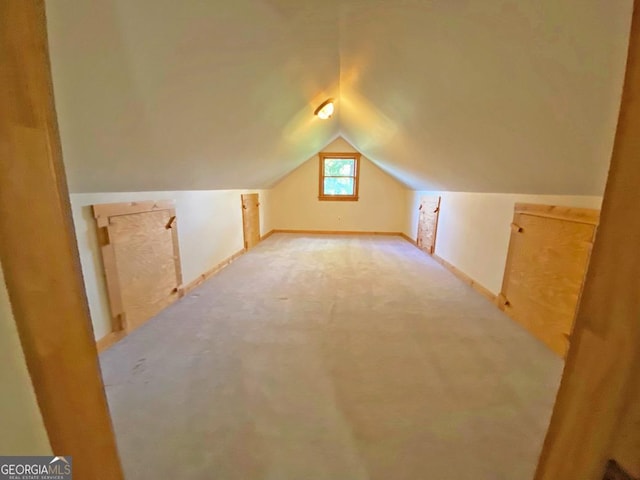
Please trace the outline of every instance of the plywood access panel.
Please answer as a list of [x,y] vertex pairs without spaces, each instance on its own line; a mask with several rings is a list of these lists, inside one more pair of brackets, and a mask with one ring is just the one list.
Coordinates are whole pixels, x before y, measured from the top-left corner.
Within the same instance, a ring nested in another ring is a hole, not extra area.
[[599,213],[595,210],[528,204],[516,204],[508,255],[499,306],[512,318],[522,325],[555,352],[564,357],[567,351],[577,305],[586,272]]
[[179,298],[181,291],[181,270],[178,244],[176,215],[173,203],[168,201],[96,205],[92,206],[97,222],[112,316],[113,330],[129,332],[141,325]]
[[250,249],[259,243],[261,238],[260,231],[259,206],[259,194],[255,193],[256,194],[242,194],[241,198],[242,202],[243,224],[244,239],[245,249]]
[[439,215],[441,198],[440,196],[430,196],[426,197],[422,197],[419,209],[418,228],[418,232],[416,240],[418,247],[430,254],[433,254],[435,250],[435,245]]

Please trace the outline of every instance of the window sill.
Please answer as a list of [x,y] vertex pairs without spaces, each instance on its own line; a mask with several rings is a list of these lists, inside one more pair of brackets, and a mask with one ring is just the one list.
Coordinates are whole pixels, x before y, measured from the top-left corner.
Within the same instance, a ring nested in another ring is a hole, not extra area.
[[318,200],[321,201],[358,201],[359,197],[357,196],[318,196]]

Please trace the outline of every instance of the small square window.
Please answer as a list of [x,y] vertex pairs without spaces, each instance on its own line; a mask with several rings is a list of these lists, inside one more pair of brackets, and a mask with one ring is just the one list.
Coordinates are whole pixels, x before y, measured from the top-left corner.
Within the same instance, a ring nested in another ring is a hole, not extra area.
[[358,201],[360,154],[356,153],[319,153],[320,163],[319,200]]

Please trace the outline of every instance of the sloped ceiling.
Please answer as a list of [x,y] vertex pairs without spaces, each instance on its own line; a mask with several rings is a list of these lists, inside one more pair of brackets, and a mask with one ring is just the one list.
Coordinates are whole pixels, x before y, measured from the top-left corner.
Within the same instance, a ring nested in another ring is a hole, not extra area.
[[[601,194],[604,185],[620,101],[632,0],[349,0],[64,0],[48,0],[47,7],[55,95],[69,185],[73,192],[248,188],[267,188],[341,134],[375,163],[413,189],[574,194]],[[325,123],[312,115],[316,106],[329,96],[338,99],[338,113]]]
[[336,8],[317,8],[318,2],[311,0],[284,2],[261,0],[51,0],[46,3],[55,97],[69,186],[72,192],[253,188],[269,185],[308,158],[339,134],[338,121],[322,122],[313,116],[313,110],[325,98],[339,95],[339,26]]
[[341,45],[341,118],[344,137],[387,170],[415,189],[564,194],[600,194],[603,190],[614,137],[625,66],[632,2],[625,0],[444,0],[440,1],[380,2],[344,9]]

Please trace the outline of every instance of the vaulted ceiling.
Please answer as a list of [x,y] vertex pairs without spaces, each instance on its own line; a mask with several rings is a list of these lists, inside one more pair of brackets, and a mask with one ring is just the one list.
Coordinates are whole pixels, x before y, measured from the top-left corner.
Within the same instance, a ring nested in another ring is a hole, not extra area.
[[[267,188],[340,135],[409,188],[466,191],[574,194],[600,194],[603,187],[616,128],[633,0],[319,0],[47,0],[47,9],[54,87],[64,156],[72,192]],[[325,122],[313,116],[314,107],[330,96],[337,100],[337,114]]]

